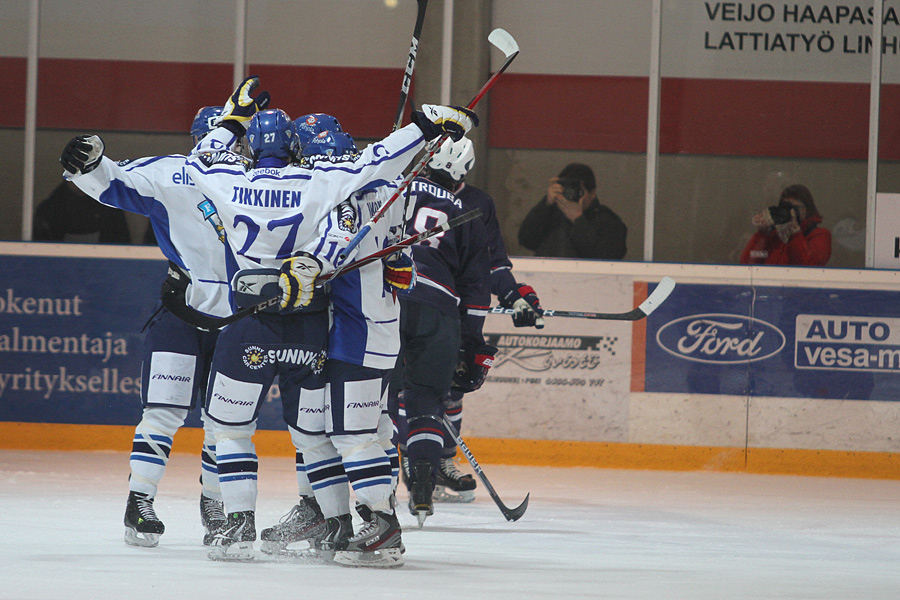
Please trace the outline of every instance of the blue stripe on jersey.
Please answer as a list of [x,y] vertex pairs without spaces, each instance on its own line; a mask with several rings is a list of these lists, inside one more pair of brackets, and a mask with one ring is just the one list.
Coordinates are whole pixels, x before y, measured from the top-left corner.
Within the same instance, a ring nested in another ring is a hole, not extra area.
[[108,188],[101,193],[98,200],[104,204],[146,216],[150,218],[158,246],[166,258],[183,268],[187,268],[180,255],[175,248],[171,238],[168,213],[164,205],[152,197],[144,196],[118,179],[112,179]]
[[177,158],[186,159],[185,155],[165,155],[163,156],[149,157],[145,159],[139,159],[125,165],[124,170],[127,171],[131,171],[138,168],[145,167],[163,159],[170,158]]
[[335,318],[329,337],[329,355],[345,362],[362,365],[365,356],[368,339],[368,327],[365,318],[360,310],[353,308],[362,306],[362,294],[361,275],[359,270],[345,274],[332,281],[332,301],[335,312],[339,314],[339,318]]

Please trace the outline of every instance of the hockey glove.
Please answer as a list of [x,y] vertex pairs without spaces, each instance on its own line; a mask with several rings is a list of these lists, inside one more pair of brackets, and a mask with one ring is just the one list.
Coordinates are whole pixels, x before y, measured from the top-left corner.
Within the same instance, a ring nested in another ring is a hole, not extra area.
[[503,308],[512,308],[514,312],[512,319],[515,327],[524,327],[533,326],[538,329],[544,328],[543,311],[540,302],[533,288],[526,284],[517,284],[517,288],[512,288],[499,298],[500,304]]
[[259,76],[252,76],[245,79],[236,89],[225,104],[222,115],[222,126],[228,128],[233,134],[239,138],[243,136],[248,128],[250,119],[258,112],[266,109],[270,101],[270,94],[266,91],[260,92],[255,99],[249,95],[259,86]]
[[458,141],[471,129],[478,126],[479,120],[475,112],[466,108],[425,104],[421,106],[421,110],[412,112],[411,120],[418,126],[427,140],[431,140],[447,133],[453,140]]
[[281,308],[297,308],[309,305],[312,301],[316,279],[322,269],[322,263],[314,256],[306,252],[300,252],[298,255],[284,261],[280,269],[279,284],[282,294],[282,298],[280,304]]
[[415,265],[411,257],[403,253],[399,252],[386,257],[383,261],[384,278],[386,291],[394,293],[408,293],[415,286],[416,280],[416,272]]
[[103,155],[105,146],[101,138],[95,135],[80,135],[69,141],[61,154],[60,162],[66,171],[73,175],[89,173],[98,166]]
[[478,390],[484,382],[490,368],[492,367],[497,348],[487,344],[471,348],[461,348],[460,353],[460,359],[453,376],[452,390],[468,393]]

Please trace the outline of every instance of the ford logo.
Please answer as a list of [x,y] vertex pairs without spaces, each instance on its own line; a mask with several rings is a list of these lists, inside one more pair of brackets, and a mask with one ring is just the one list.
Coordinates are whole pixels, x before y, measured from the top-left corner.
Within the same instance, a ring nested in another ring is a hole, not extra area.
[[657,344],[667,352],[680,358],[695,362],[715,364],[734,364],[760,361],[775,355],[785,346],[786,340],[785,336],[777,327],[758,319],[730,314],[702,314],[683,317],[669,322],[659,329],[656,336]]

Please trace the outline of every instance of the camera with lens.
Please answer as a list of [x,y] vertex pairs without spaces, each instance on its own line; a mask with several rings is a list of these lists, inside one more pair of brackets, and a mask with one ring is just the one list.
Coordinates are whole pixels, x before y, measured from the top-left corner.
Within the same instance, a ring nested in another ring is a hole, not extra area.
[[580,180],[576,178],[558,178],[557,183],[563,187],[563,191],[562,194],[565,199],[571,202],[578,202],[582,195],[582,185]]
[[770,206],[768,210],[773,222],[775,226],[786,224],[792,220],[792,214],[796,214],[796,207],[788,202],[781,202],[776,206]]

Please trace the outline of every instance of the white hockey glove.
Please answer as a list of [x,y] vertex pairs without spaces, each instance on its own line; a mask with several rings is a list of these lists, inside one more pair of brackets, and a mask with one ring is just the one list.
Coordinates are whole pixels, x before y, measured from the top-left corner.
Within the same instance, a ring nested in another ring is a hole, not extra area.
[[96,135],[80,135],[70,140],[61,154],[60,161],[67,173],[74,175],[88,173],[98,166],[103,155],[105,147],[101,138]]
[[280,304],[281,308],[297,308],[309,305],[312,301],[316,279],[322,269],[322,263],[314,256],[306,252],[300,252],[298,255],[284,261],[280,269],[279,286],[282,293],[282,298]]
[[238,139],[244,135],[249,125],[250,119],[258,112],[266,109],[270,101],[270,94],[266,91],[261,91],[255,99],[249,95],[260,85],[259,76],[251,76],[242,81],[229,98],[224,107],[221,118],[223,127],[228,128]]
[[413,122],[421,129],[426,139],[431,140],[447,133],[454,141],[458,141],[471,129],[478,126],[479,120],[475,112],[466,108],[425,104],[421,106],[421,110],[413,112],[411,117]]

